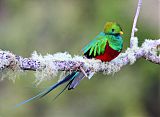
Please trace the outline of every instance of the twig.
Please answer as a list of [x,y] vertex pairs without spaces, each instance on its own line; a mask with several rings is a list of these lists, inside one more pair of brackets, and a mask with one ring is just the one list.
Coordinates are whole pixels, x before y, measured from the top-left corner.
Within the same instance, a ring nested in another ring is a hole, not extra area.
[[135,34],[134,36],[135,33],[138,29],[136,27],[137,22],[139,15],[142,4],[142,0],[139,0],[138,3],[137,10],[135,15],[132,29],[130,43],[130,48],[135,47],[133,46],[138,46],[138,44],[135,45],[135,43],[138,43],[133,41],[137,41],[139,40],[134,40]]

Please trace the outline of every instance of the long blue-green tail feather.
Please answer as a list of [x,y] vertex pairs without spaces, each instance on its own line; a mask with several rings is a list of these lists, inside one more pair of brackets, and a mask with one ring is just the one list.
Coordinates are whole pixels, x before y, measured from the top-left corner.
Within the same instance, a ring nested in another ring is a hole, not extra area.
[[80,81],[86,76],[81,72],[79,72],[79,74],[75,77],[77,78],[74,78],[72,82],[70,84],[68,88],[68,90],[74,89],[78,84],[79,86]]
[[33,100],[35,99],[39,99],[43,97],[53,90],[57,87],[66,82],[74,79],[79,73],[80,72],[72,72],[72,73],[68,75],[62,80],[53,85],[47,89],[35,96],[31,98],[20,103],[15,106],[18,107]]
[[56,100],[64,91],[68,88],[73,81],[75,79],[72,79],[63,89],[63,90],[56,95],[52,101]]
[[77,72],[76,76],[71,80],[69,82],[63,89],[63,90],[56,95],[53,100],[53,101],[57,99],[68,87],[68,90],[74,89],[80,82],[85,76],[82,72]]
[[75,78],[78,73],[79,72],[72,72],[71,74],[67,76],[62,80],[49,88],[48,91],[47,91],[42,95],[39,97],[41,98],[48,94],[50,92],[57,87],[62,84],[66,82]]

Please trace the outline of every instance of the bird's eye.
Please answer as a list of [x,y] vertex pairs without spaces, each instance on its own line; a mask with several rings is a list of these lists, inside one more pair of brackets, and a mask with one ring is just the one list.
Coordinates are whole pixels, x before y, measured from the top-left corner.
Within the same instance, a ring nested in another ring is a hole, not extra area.
[[114,30],[116,29],[112,29],[112,32],[116,31]]

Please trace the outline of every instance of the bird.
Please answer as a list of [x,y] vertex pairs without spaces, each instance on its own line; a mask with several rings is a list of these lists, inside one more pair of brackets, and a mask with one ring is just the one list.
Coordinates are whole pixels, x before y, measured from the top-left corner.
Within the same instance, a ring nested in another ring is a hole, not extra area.
[[[122,36],[123,32],[122,29],[118,23],[114,22],[108,22],[104,25],[104,29],[91,41],[82,49],[83,54],[86,58],[90,59],[94,58],[102,61],[103,62],[109,62],[114,59],[121,53],[123,46],[123,40]],[[53,90],[55,89],[59,86],[67,82],[67,84],[64,88],[60,93],[56,95],[54,99],[55,99],[61,94],[68,88],[68,90],[75,89],[76,86],[79,85],[80,81],[84,78],[85,78],[85,74],[83,72],[79,71],[73,71],[61,80],[58,82],[47,88],[43,91],[37,95],[22,102],[16,105],[17,107],[29,102],[32,100],[39,99],[45,96]]]

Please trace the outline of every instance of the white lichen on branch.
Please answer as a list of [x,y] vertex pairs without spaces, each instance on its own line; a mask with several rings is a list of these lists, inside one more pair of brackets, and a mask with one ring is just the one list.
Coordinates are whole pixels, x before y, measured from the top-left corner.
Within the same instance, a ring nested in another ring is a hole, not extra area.
[[136,25],[138,18],[139,14],[142,3],[142,0],[139,0],[138,5],[133,24],[131,36],[130,41],[130,48],[129,48],[123,53],[122,53],[116,58],[110,62],[101,62],[100,60],[90,59],[85,58],[87,57],[77,55],[72,57],[69,53],[65,52],[66,53],[57,53],[52,55],[50,54],[43,56],[41,54],[37,54],[37,52],[33,52],[33,53],[30,58],[24,58],[20,56],[14,55],[12,52],[0,50],[0,75],[5,74],[0,77],[3,78],[7,73],[5,72],[13,71],[14,74],[17,71],[25,71],[27,70],[36,71],[35,74],[36,78],[36,82],[39,83],[45,80],[51,79],[58,74],[59,71],[65,71],[69,72],[74,71],[81,71],[84,75],[90,79],[96,72],[102,72],[105,74],[109,74],[117,72],[124,66],[128,64],[132,64],[136,62],[137,59],[142,58],[143,58],[156,64],[160,64],[160,54],[159,56],[160,51],[159,46],[160,48],[160,39],[154,40],[145,39],[144,43],[139,48],[138,45],[138,39],[139,38],[135,37],[135,33],[138,29],[137,30]]
[[24,58],[20,56],[15,55],[12,53],[8,51],[0,51],[0,66],[1,72],[5,70],[14,71],[24,71],[28,70],[37,71],[35,72],[36,78],[36,82],[40,83],[44,80],[52,79],[53,77],[57,75],[59,71],[69,71],[67,72],[79,70],[85,72],[88,77],[92,77],[89,75],[94,75],[92,74],[98,72],[102,72],[105,74],[109,74],[117,72],[124,66],[128,64],[132,64],[138,59],[143,57],[152,62],[158,64],[160,64],[160,55],[158,55],[158,51],[159,51],[157,47],[160,46],[160,39],[156,40],[150,40],[146,39],[144,43],[143,43],[141,47],[135,47],[129,48],[123,53],[122,53],[115,59],[110,62],[101,62],[100,60],[92,59],[88,59],[83,56],[80,56],[76,55],[72,57],[69,53],[65,52],[66,53],[57,53],[52,55],[50,54],[43,56],[41,54],[37,54],[37,52],[33,52],[33,53],[30,58]]

